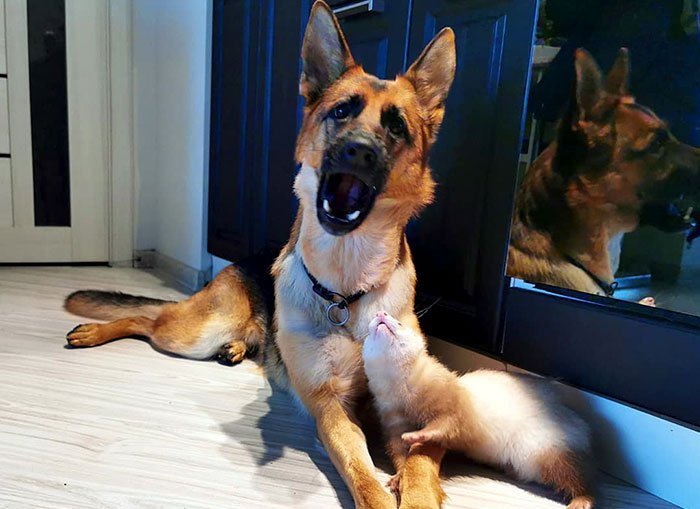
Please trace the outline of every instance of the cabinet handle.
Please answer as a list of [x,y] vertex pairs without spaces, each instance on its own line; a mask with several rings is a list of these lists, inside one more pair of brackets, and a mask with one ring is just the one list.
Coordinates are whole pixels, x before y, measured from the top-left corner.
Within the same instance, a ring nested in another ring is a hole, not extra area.
[[332,9],[337,18],[341,19],[365,13],[376,12],[384,12],[384,0],[358,0],[336,7]]

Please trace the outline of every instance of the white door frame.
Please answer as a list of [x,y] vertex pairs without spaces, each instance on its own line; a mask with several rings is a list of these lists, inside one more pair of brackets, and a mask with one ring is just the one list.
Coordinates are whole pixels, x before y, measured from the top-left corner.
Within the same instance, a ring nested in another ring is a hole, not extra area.
[[[109,97],[109,0],[65,0],[69,146],[71,179],[71,208],[72,252],[74,261],[106,261],[109,257],[109,158],[110,154]],[[103,239],[99,246],[94,241],[95,236]]]
[[108,67],[109,73],[109,166],[109,264],[115,266],[132,266],[135,229],[134,222],[135,192],[134,135],[133,119],[134,117],[133,88],[132,43],[132,0],[109,0],[109,9],[106,30],[109,35]]

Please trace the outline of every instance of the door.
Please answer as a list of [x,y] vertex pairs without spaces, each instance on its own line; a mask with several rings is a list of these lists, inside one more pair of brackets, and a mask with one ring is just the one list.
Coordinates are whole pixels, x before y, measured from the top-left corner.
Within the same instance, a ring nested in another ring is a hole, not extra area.
[[108,261],[108,76],[108,5],[106,0],[0,0],[0,114],[0,263],[97,262]]
[[443,27],[450,26],[455,31],[457,55],[457,72],[446,106],[445,116],[437,141],[430,154],[430,164],[438,184],[435,200],[407,230],[418,274],[417,310],[436,304],[421,321],[427,332],[436,336],[488,350],[499,349],[498,330],[506,251],[514,186],[512,177],[517,169],[536,12],[537,0],[413,0],[409,44],[409,62],[416,58],[430,39]]
[[368,10],[349,10],[347,1],[331,1],[330,3],[339,18],[340,24],[351,50],[354,60],[363,67],[366,71],[383,79],[391,79],[405,70],[407,45],[408,41],[407,32],[410,2],[398,2],[368,3]]

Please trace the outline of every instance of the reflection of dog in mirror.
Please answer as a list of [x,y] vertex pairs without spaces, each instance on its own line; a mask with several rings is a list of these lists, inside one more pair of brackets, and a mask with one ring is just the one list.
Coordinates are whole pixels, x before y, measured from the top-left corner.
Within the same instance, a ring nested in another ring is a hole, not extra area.
[[514,476],[523,481],[534,481],[550,485],[570,498],[569,509],[589,509],[593,507],[593,498],[589,489],[589,430],[585,422],[572,410],[563,404],[552,382],[536,377],[496,371],[480,370],[458,377],[426,352],[424,338],[418,331],[402,324],[385,312],[380,312],[373,320],[363,346],[363,357],[370,390],[373,394],[388,443],[388,450],[397,468],[397,474],[389,483],[395,489],[401,485],[401,467],[410,447],[417,443],[434,442],[448,449],[464,453],[470,458],[479,462],[511,471]]
[[700,194],[700,150],[679,142],[661,119],[647,107],[637,104],[627,89],[629,65],[627,51],[622,48],[605,82],[595,61],[585,50],[579,49],[575,57],[576,79],[572,100],[560,124],[557,139],[545,149],[525,175],[516,200],[507,267],[508,275],[530,281],[603,295],[612,295],[615,270],[608,250],[612,240],[644,223],[668,232],[682,231],[690,227],[688,211]]

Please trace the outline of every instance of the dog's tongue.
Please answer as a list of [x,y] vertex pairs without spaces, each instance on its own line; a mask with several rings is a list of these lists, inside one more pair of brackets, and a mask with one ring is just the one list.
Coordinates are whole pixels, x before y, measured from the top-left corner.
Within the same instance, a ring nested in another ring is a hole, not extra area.
[[327,177],[323,193],[323,197],[328,203],[333,214],[343,217],[348,214],[361,209],[367,196],[369,189],[363,182],[353,175],[347,174],[334,174]]

